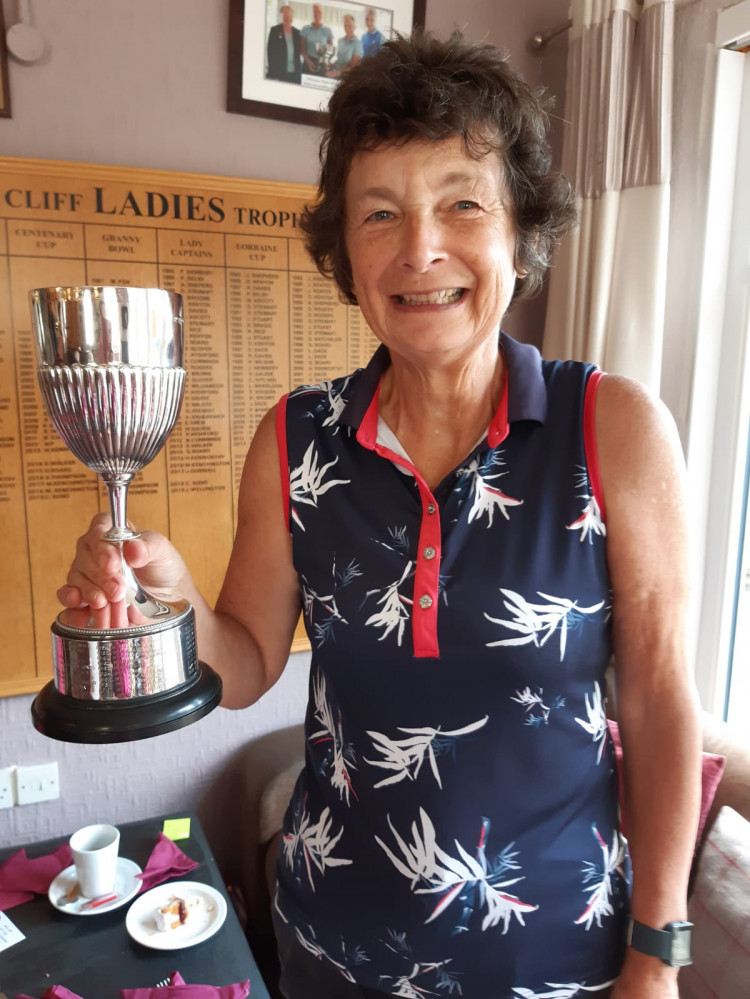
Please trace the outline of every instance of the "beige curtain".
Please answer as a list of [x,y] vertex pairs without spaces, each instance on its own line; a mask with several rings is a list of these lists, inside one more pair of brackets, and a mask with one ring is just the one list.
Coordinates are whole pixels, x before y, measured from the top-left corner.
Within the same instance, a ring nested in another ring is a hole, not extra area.
[[551,272],[543,351],[546,358],[569,358],[596,362],[606,371],[633,376],[658,393],[661,375],[668,231],[674,18],[674,0],[571,0],[572,25],[569,45],[563,170],[573,183],[579,199],[580,225],[556,251]]

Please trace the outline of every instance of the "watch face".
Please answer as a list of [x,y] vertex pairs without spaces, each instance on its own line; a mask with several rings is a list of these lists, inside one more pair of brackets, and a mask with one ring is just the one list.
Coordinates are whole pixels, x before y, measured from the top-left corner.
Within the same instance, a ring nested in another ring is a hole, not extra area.
[[672,933],[671,960],[668,962],[673,966],[683,966],[691,963],[691,946],[692,924],[688,923],[674,923],[668,927]]

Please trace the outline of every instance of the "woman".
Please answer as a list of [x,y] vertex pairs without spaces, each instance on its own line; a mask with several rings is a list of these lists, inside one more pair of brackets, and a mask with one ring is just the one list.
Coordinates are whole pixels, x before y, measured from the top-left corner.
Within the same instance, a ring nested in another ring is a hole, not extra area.
[[[318,200],[304,218],[309,249],[322,271],[333,275],[343,295],[358,305],[382,345],[365,371],[293,392],[261,421],[242,478],[238,534],[216,610],[207,607],[170,542],[154,533],[128,544],[126,554],[145,585],[166,597],[186,596],[197,609],[200,655],[222,673],[227,707],[249,705],[277,681],[302,607],[312,647],[305,767],[287,812],[275,908],[284,994],[291,999],[440,995],[485,999],[596,994],[621,999],[678,999],[674,968],[625,944],[626,914],[654,930],[685,918],[686,887],[697,823],[699,754],[695,699],[684,661],[686,592],[684,496],[678,443],[665,411],[636,384],[577,363],[542,362],[536,350],[498,333],[507,308],[539,287],[554,241],[573,221],[570,187],[550,170],[541,104],[493,47],[421,36],[395,39],[349,72],[331,97]],[[76,623],[107,624],[110,606],[124,595],[115,553],[102,542],[99,520],[83,540],[60,598]],[[632,880],[618,822],[617,785],[604,714],[604,673],[614,647]]]
[[287,82],[300,84],[301,80],[302,57],[301,38],[300,31],[292,25],[293,17],[293,8],[289,5],[285,5],[280,8],[282,21],[270,29],[267,42],[267,78]]
[[338,41],[335,66],[326,75],[332,78],[338,78],[361,62],[363,52],[361,40],[355,34],[355,20],[352,15],[348,14],[343,16],[343,23],[345,34]]

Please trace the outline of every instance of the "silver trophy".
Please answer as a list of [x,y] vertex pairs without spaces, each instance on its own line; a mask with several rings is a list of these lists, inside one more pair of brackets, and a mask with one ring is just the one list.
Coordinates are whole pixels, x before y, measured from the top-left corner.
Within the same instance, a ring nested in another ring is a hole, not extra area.
[[[104,538],[122,550],[122,542],[138,536],[127,522],[127,489],[136,472],[152,460],[162,448],[179,415],[184,390],[182,297],[174,292],[153,288],[79,286],[36,289],[29,294],[39,364],[38,378],[45,405],[56,431],[76,457],[97,473],[108,491],[112,525]],[[54,680],[43,689],[31,706],[35,728],[52,737],[75,742],[126,741],[164,733],[191,723],[212,710],[221,698],[221,683],[215,672],[197,660],[194,611],[188,601],[168,604],[147,594],[122,558],[127,595],[123,619],[107,629],[66,625],[64,611],[52,625]]]
[[335,67],[336,53],[332,45],[324,43],[314,43],[312,57],[315,67],[315,74],[324,76]]

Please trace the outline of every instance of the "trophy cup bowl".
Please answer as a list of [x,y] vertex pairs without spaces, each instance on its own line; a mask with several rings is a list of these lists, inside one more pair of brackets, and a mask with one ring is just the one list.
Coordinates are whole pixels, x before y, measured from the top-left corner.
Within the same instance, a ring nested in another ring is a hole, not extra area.
[[[108,492],[112,524],[104,539],[122,549],[122,542],[138,537],[127,523],[127,490],[135,474],[157,455],[178,419],[184,390],[182,296],[173,292],[155,288],[77,286],[35,289],[29,294],[38,361],[38,379],[47,412],[59,436],[78,459],[98,474]],[[180,728],[204,716],[219,703],[222,683],[215,672],[197,659],[194,610],[187,600],[169,604],[146,593],[123,557],[122,561],[127,593],[127,626],[105,628],[71,627],[60,614],[51,627],[54,677],[33,701],[32,716],[35,727],[50,737],[73,742],[118,742],[144,738]]]

